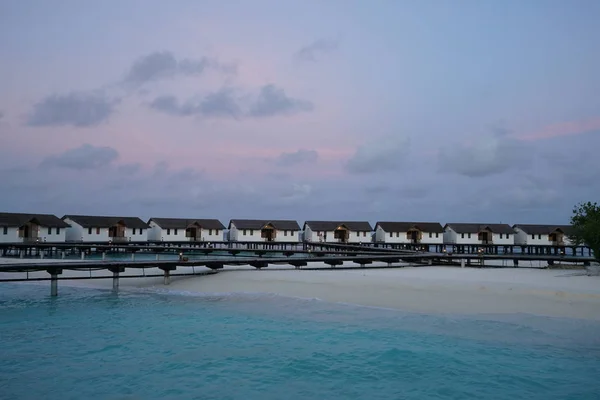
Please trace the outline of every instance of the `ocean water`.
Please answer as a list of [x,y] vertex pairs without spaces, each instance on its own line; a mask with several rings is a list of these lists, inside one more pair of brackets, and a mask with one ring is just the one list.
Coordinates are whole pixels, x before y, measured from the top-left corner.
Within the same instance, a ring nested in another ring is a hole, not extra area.
[[600,398],[600,324],[591,322],[537,317],[525,315],[468,317],[409,314],[397,311],[267,295],[229,294],[214,296],[167,292],[119,292],[61,286],[59,297],[49,298],[47,281],[44,285],[6,284],[0,285],[0,399],[242,399],[246,400],[289,399],[527,399],[596,400]]

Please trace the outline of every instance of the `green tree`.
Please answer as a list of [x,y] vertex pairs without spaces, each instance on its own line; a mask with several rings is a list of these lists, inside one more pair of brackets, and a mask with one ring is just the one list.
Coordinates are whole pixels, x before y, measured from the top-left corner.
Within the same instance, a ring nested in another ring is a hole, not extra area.
[[592,251],[595,259],[600,261],[600,204],[589,202],[584,202],[576,205],[571,216],[571,224],[573,227],[573,231],[570,236],[571,241],[576,245],[587,245]]

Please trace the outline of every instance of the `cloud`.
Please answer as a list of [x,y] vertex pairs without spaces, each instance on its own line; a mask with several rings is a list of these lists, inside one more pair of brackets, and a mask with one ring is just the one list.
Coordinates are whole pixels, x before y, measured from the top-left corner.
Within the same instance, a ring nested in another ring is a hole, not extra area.
[[69,94],[59,95],[52,95],[45,98],[34,105],[33,110],[27,117],[27,125],[36,127],[51,126],[62,126],[89,127],[97,125],[108,120],[115,110],[115,104],[119,101],[110,98],[101,92],[74,92]]
[[169,95],[163,95],[157,97],[149,104],[150,108],[154,109],[167,114],[183,116],[188,115],[190,111],[188,106],[180,105],[178,100],[175,96]]
[[288,115],[300,112],[311,111],[314,109],[314,105],[310,102],[304,100],[288,97],[283,89],[279,88],[272,84],[269,84],[262,87],[258,96],[254,104],[250,107],[249,114],[254,117],[267,117],[279,115]]
[[347,171],[353,174],[370,174],[380,172],[385,172],[398,169],[404,165],[405,159],[408,155],[410,151],[410,142],[409,138],[390,136],[387,137],[373,138],[366,144],[357,148],[356,152],[347,162],[345,166]]
[[419,199],[427,197],[430,192],[430,188],[424,185],[420,185],[407,185],[400,188],[399,191],[400,197],[404,198],[415,199]]
[[[132,83],[140,85],[147,82],[175,75],[178,69],[178,63],[173,54],[169,52],[156,52],[151,54],[138,58],[131,67],[124,80],[128,83]],[[200,73],[203,69],[203,66],[200,62]]]
[[597,140],[588,142],[590,145],[587,150],[579,150],[582,144],[565,144],[558,150],[551,150],[540,153],[540,158],[544,165],[545,171],[555,177],[557,182],[559,182],[566,187],[575,187],[579,189],[590,187],[600,187],[600,161],[593,150],[599,141]]
[[216,92],[210,93],[203,97],[197,95],[181,103],[175,96],[169,95],[159,96],[149,103],[150,108],[170,115],[186,117],[195,115],[205,117],[229,117],[238,119],[244,116],[257,117],[270,117],[280,115],[289,115],[299,112],[312,110],[313,106],[311,102],[288,97],[284,90],[272,85],[267,85],[262,87],[256,99],[249,104],[248,110],[245,111],[241,96],[236,96],[234,88],[223,88]]
[[512,132],[506,125],[504,121],[499,121],[489,127],[492,135],[496,137],[501,137],[499,138],[505,137],[511,134]]
[[521,136],[521,140],[543,140],[563,136],[578,135],[590,132],[600,131],[600,117],[595,117],[584,120],[564,122],[549,125],[536,132]]
[[176,76],[198,76],[204,73],[207,68],[209,68],[227,73],[235,73],[237,68],[233,65],[225,65],[212,58],[202,57],[199,59],[177,59],[174,54],[168,51],[159,51],[137,58],[125,76],[123,83],[127,85],[132,85],[138,87],[150,82],[165,79],[172,78]]
[[203,116],[218,117],[230,117],[237,118],[242,114],[242,110],[235,97],[233,89],[224,88],[216,92],[208,94],[202,101],[199,106],[199,108]]
[[127,175],[131,175],[135,174],[140,171],[141,167],[141,163],[129,163],[127,164],[123,164],[118,166],[117,169],[119,172]]
[[114,148],[108,147],[98,147],[88,144],[83,144],[82,146],[67,150],[62,154],[55,156],[50,156],[43,160],[39,167],[57,167],[76,170],[92,170],[104,167],[110,164],[119,158],[119,154]]
[[282,166],[292,166],[304,163],[310,163],[314,162],[318,160],[319,156],[317,151],[313,150],[300,149],[299,151],[288,153],[284,152],[276,159],[276,164]]
[[307,198],[311,195],[312,189],[311,185],[307,184],[297,184],[295,183],[290,186],[285,187],[280,193],[280,197],[288,201],[294,201]]
[[149,105],[152,109],[175,116],[189,116],[196,115],[206,117],[228,117],[237,118],[242,114],[242,110],[235,97],[232,89],[223,88],[217,92],[213,92],[202,98],[197,97],[191,98],[181,104],[176,97],[169,95],[160,96],[154,99]]
[[473,178],[482,177],[503,173],[512,169],[516,169],[529,165],[532,159],[532,149],[525,142],[503,135],[494,134],[477,139],[473,144],[451,145],[440,149],[438,156],[438,165],[441,172],[448,172]]
[[336,40],[319,39],[308,45],[303,47],[295,53],[294,58],[299,61],[303,61],[314,62],[318,61],[319,57],[337,50],[339,46],[339,42]]
[[[509,209],[518,215],[528,216],[523,212],[544,210],[546,213],[548,208],[555,208],[564,202],[564,197],[561,193],[561,188],[555,184],[552,180],[529,174],[510,178],[510,184],[500,184],[496,183],[487,187],[478,189],[478,193],[465,196],[467,199],[467,207],[478,207],[491,213],[495,210],[500,209],[506,210]],[[553,220],[556,216],[549,216],[547,219]]]
[[411,183],[398,186],[395,182],[372,184],[365,187],[364,191],[367,195],[377,197],[381,196],[392,197],[396,203],[400,200],[413,199],[419,199],[427,197],[431,191],[429,186],[419,183],[413,184]]

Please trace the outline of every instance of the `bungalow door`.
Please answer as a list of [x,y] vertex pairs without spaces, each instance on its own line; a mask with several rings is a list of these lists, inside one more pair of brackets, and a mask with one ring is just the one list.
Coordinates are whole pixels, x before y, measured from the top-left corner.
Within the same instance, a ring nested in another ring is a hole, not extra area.
[[482,243],[483,244],[490,244],[492,241],[492,232],[487,231],[483,231],[478,233],[478,238]]
[[411,231],[407,232],[407,236],[411,243],[416,244],[418,244],[419,243],[421,238],[420,231],[416,230],[409,230]]

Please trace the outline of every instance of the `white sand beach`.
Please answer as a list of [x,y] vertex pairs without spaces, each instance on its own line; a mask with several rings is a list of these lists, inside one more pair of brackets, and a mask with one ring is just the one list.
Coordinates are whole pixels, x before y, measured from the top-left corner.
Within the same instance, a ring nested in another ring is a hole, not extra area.
[[[251,267],[227,267],[217,274],[198,276],[172,276],[170,285],[165,286],[162,277],[120,279],[120,291],[140,288],[211,294],[226,293],[266,293],[344,303],[400,309],[409,312],[467,314],[523,313],[547,316],[600,320],[600,276],[586,276],[584,270],[507,268],[466,268],[429,266],[392,269],[317,270],[274,269],[270,267],[263,270],[256,270]],[[69,286],[105,288],[112,288],[112,278],[89,280],[61,280],[58,287]],[[108,271],[65,271],[61,278],[75,276],[112,276]],[[1,273],[0,278],[17,278],[17,273]],[[180,267],[174,273],[191,272],[191,267]],[[159,269],[145,269],[146,274],[162,274]],[[30,277],[48,277],[46,272],[31,273]],[[139,270],[129,269],[124,275],[141,274]],[[49,287],[49,282],[23,283],[34,284]],[[206,270],[202,267],[194,267],[195,272]],[[2,262],[15,262],[5,258]]]

